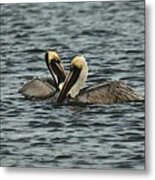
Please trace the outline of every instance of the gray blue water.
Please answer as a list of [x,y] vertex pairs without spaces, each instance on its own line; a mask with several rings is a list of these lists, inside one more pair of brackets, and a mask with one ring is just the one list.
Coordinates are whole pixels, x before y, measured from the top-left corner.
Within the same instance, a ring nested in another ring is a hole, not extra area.
[[2,4],[0,13],[1,17],[1,107],[1,166],[28,167],[74,168],[117,169],[144,169],[145,159],[145,127],[144,102],[107,105],[96,104],[79,106],[63,105],[59,106],[46,101],[42,102],[34,102],[26,100],[18,93],[18,89],[27,81],[31,79],[35,76],[44,77],[49,75],[44,59],[44,54],[46,49],[55,49],[60,55],[67,71],[72,56],[79,54],[83,54],[86,58],[89,66],[89,76],[86,85],[97,84],[109,80],[113,80],[120,79],[134,88],[141,94],[144,95],[144,71],[145,67],[144,58],[144,1],[116,2],[95,2],[61,3],[17,4]]

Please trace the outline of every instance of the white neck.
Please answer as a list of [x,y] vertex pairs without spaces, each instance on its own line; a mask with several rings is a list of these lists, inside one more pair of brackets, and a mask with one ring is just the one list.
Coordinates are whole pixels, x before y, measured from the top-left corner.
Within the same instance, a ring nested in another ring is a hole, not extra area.
[[61,82],[58,87],[60,91],[61,91],[64,84],[64,82]]
[[80,90],[84,85],[86,80],[87,80],[88,72],[88,68],[87,63],[84,57],[82,57],[83,65],[82,63],[82,68],[79,76],[77,80],[68,93],[68,95],[69,95],[73,98],[75,98],[76,94],[77,96]]

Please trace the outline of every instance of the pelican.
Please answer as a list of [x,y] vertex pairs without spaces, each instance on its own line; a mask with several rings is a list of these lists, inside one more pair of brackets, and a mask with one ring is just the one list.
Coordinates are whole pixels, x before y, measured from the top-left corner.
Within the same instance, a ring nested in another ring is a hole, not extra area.
[[20,88],[18,92],[25,96],[25,98],[32,100],[44,100],[49,98],[55,95],[55,93],[59,91],[59,86],[65,79],[66,75],[64,71],[63,64],[62,66],[61,60],[57,52],[50,50],[48,50],[45,54],[45,58],[46,64],[52,76],[52,79],[51,77],[41,78],[35,78],[29,81]]
[[68,102],[83,103],[99,103],[106,104],[119,103],[126,102],[141,101],[145,100],[143,96],[137,94],[133,89],[122,82],[120,81],[113,81],[105,82],[102,84],[97,85],[86,88],[81,89],[84,85],[88,75],[88,66],[86,60],[83,56],[75,56],[72,60],[71,62],[70,71],[67,77],[66,78],[58,97],[57,102],[60,103],[64,102],[65,98]]

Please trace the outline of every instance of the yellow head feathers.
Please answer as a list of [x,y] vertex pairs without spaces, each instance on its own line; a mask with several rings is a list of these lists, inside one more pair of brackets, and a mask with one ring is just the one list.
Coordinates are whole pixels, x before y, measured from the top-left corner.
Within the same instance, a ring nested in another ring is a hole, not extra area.
[[71,65],[76,67],[80,69],[82,69],[84,64],[86,63],[86,61],[84,57],[85,56],[76,56],[72,59],[71,64]]
[[55,61],[60,61],[60,58],[56,51],[47,51],[48,64],[52,63],[50,62],[54,60]]

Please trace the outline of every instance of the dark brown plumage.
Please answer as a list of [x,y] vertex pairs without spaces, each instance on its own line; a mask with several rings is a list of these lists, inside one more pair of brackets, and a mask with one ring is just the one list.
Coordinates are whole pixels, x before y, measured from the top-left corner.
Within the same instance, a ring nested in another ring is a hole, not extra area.
[[29,81],[24,85],[22,86],[24,87],[20,88],[18,92],[25,96],[26,99],[33,100],[45,100],[51,98],[53,95],[54,97],[55,91],[56,93],[56,88],[54,87],[54,83],[52,79],[47,77],[48,78],[35,78]]
[[105,82],[105,83],[94,86],[87,88],[81,90],[80,93],[73,99],[71,98],[67,99],[71,102],[82,103],[99,103],[108,104],[115,103],[128,102],[139,101],[143,101],[144,99],[144,97],[137,94],[133,89],[122,82],[120,81],[108,81],[110,82]]

